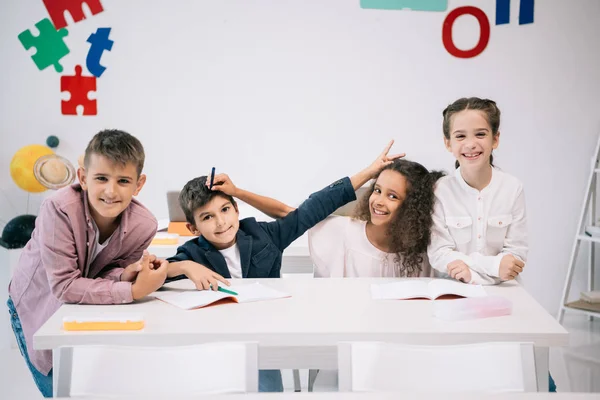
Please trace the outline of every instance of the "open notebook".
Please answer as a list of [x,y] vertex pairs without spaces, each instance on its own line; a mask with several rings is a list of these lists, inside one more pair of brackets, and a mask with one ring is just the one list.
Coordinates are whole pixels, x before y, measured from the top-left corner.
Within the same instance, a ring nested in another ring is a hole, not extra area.
[[427,298],[432,300],[444,295],[454,295],[464,297],[483,297],[488,295],[481,285],[472,285],[446,279],[421,280],[419,279],[408,279],[396,282],[381,284],[371,284],[372,299],[406,299]]
[[153,296],[163,301],[183,309],[187,310],[204,307],[211,304],[224,299],[230,299],[238,303],[242,303],[291,297],[290,294],[273,289],[256,282],[257,283],[234,285],[226,287],[229,291],[237,292],[237,295],[230,294],[220,291],[206,290],[200,291],[193,289],[170,289],[166,291],[155,292]]

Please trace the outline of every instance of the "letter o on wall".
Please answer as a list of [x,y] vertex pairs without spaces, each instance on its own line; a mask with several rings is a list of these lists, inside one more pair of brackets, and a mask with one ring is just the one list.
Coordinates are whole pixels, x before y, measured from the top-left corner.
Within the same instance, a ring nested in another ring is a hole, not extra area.
[[[442,31],[442,38],[444,46],[450,54],[458,58],[472,58],[482,53],[485,49],[489,41],[490,35],[490,25],[487,17],[481,9],[471,6],[464,6],[452,10],[447,16],[444,21]],[[457,48],[454,44],[452,36],[452,29],[456,19],[463,15],[472,15],[477,19],[480,27],[480,37],[476,46],[468,50],[462,50]]]

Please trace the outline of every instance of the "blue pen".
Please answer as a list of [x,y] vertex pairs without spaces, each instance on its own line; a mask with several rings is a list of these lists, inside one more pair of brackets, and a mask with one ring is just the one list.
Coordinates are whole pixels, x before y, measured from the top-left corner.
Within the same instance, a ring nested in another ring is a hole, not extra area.
[[210,183],[209,189],[213,190],[212,189],[214,181],[215,169],[215,167],[213,167],[211,172]]

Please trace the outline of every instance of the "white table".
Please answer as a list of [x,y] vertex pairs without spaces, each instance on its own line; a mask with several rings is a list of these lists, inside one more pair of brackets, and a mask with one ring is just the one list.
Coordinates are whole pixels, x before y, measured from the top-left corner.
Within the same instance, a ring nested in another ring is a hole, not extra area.
[[[538,385],[541,391],[548,388],[548,347],[553,346],[564,346],[568,344],[568,332],[534,300],[521,286],[514,282],[485,288],[489,294],[503,296],[513,302],[513,314],[508,316],[467,321],[440,321],[432,317],[433,302],[428,300],[394,301],[372,300],[370,292],[370,284],[392,280],[388,278],[343,278],[339,279],[261,279],[261,283],[292,294],[291,298],[243,304],[226,304],[195,310],[185,311],[160,301],[151,299],[133,304],[112,306],[64,305],[46,322],[34,336],[34,349],[56,349],[62,346],[93,345],[98,344],[140,346],[188,345],[215,341],[257,341],[259,345],[259,368],[265,369],[337,369],[337,343],[341,341],[380,341],[413,344],[445,345],[495,341],[534,342]],[[142,331],[126,332],[66,332],[61,329],[64,316],[87,316],[102,315],[107,312],[140,313],[145,315],[146,325]],[[182,280],[169,285],[192,287],[190,280]],[[54,368],[55,383],[62,372]]]
[[[282,266],[281,273],[283,274],[298,273],[313,273],[313,265],[310,257],[306,235],[299,238],[288,247],[284,252],[282,258]],[[177,245],[153,245],[149,246],[148,251],[160,258],[167,258],[175,255],[178,247],[186,242],[195,238],[194,236],[180,236]]]
[[[120,399],[143,400],[257,400],[370,400],[484,400],[599,400],[600,393],[502,393],[498,394],[466,393],[455,394],[449,393],[406,393],[402,392],[384,393],[351,393],[345,392],[305,393],[261,393],[210,395],[187,397],[176,397],[172,396],[166,397],[124,397]],[[84,397],[88,400],[104,400],[109,399],[102,397]]]

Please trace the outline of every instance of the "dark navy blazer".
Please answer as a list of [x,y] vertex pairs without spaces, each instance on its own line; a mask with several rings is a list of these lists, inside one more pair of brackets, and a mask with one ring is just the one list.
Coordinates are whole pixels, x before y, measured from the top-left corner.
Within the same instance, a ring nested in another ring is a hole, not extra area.
[[[283,218],[270,222],[259,222],[254,218],[247,218],[240,220],[239,230],[236,235],[236,242],[239,247],[243,278],[279,278],[280,274],[283,251],[296,239],[340,207],[357,198],[349,178],[346,177],[313,194],[296,209]],[[219,251],[201,236],[187,242],[178,248],[176,255],[167,260],[173,262],[190,260],[201,264],[226,278],[231,278],[225,259]],[[167,282],[186,278],[185,274],[167,279]]]

